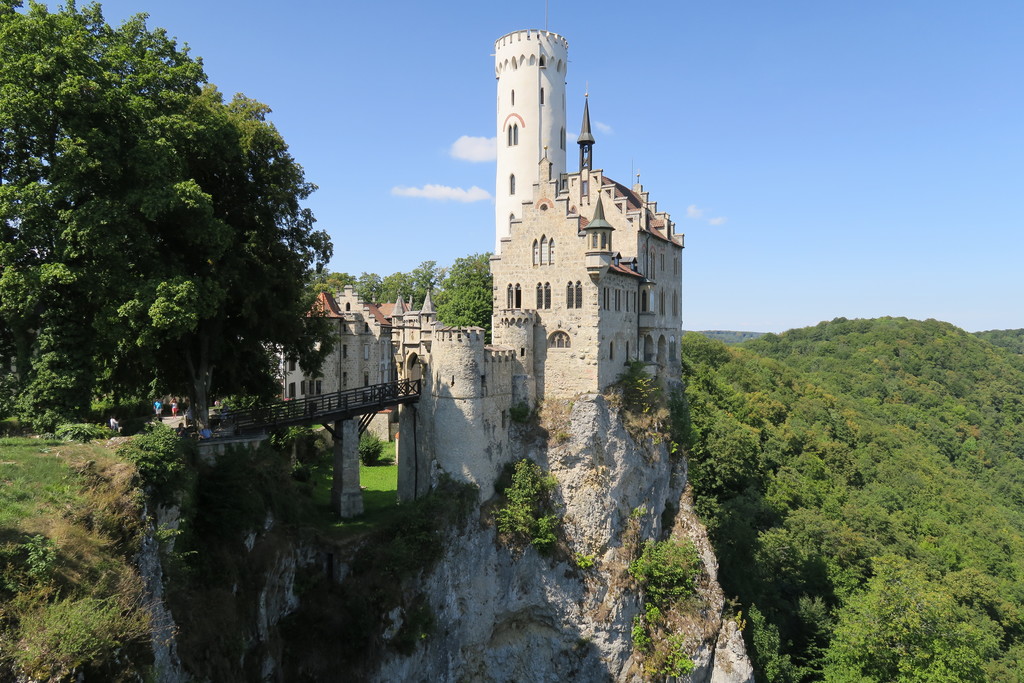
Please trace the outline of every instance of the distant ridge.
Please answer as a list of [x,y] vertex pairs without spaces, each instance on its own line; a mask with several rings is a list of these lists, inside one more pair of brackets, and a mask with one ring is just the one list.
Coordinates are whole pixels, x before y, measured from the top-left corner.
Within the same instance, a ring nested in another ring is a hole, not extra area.
[[741,331],[717,330],[705,330],[703,331],[697,331],[697,333],[722,342],[728,344],[736,344],[755,339],[766,334],[761,332]]

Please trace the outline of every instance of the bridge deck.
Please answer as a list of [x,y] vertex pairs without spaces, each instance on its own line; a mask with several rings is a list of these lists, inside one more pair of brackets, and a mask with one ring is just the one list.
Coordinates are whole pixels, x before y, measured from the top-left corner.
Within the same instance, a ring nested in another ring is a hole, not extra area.
[[301,425],[324,424],[340,420],[344,420],[375,413],[385,408],[417,401],[420,395],[420,380],[403,379],[397,381],[344,390],[336,393],[289,400],[268,405],[232,411],[230,419],[234,433],[239,434],[256,432]]

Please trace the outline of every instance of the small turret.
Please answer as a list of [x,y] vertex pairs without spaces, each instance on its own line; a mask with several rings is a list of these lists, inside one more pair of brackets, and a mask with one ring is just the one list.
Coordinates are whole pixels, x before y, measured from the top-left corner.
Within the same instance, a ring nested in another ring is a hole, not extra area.
[[612,233],[615,229],[606,219],[600,194],[599,194],[593,217],[584,229],[585,237],[587,241],[586,262],[586,267],[592,279],[597,280],[606,272],[611,263],[613,254],[612,245]]
[[593,169],[592,155],[593,147],[596,141],[592,134],[589,113],[589,98],[586,94],[581,132],[577,141],[580,147],[579,168],[581,172],[585,169],[589,171]]

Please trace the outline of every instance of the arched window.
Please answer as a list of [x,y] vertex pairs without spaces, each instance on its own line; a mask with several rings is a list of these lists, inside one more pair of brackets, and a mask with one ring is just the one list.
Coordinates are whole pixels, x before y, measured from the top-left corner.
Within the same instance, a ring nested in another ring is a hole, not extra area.
[[574,308],[574,291],[572,282],[571,281],[567,283],[566,298],[566,308]]
[[540,265],[545,265],[547,262],[547,240],[546,236],[542,236],[540,243],[540,252],[539,261]]
[[569,335],[563,331],[556,331],[549,336],[548,341],[548,348],[571,348],[571,343]]
[[518,125],[513,123],[513,140],[512,145],[518,145],[519,140],[518,129]]
[[515,104],[515,93],[514,89],[512,90],[511,91],[511,105],[514,106]]
[[665,291],[660,291],[659,294],[659,314],[664,316],[665,312]]
[[348,302],[346,304],[346,311],[350,311],[351,309],[351,304],[352,303]]
[[516,220],[514,214],[510,213],[509,220],[509,229],[511,230],[512,223]]
[[664,272],[665,268],[665,264],[664,253],[663,251],[660,255],[659,262],[659,267],[661,272]]
[[509,191],[510,195],[515,195],[516,191],[516,182],[515,175],[511,173],[509,181]]
[[511,282],[507,287],[507,303],[506,308],[512,309],[514,304],[513,295],[513,288]]
[[544,283],[544,309],[551,309],[551,290],[550,283]]
[[548,265],[555,265],[555,258],[554,260],[555,253],[555,242],[553,238],[548,242],[548,254],[547,259]]
[[577,281],[575,285],[576,308],[582,308],[582,286],[580,281]]
[[545,101],[545,94],[544,89],[542,86],[540,89],[540,104],[543,105]]
[[648,276],[654,279],[654,272],[656,264],[655,257],[654,249],[653,248],[649,250],[648,259]]
[[539,248],[539,244],[537,240],[534,240],[533,245],[533,265],[538,265],[539,261],[539,255],[540,251]]
[[514,300],[514,308],[519,309],[522,307],[522,292],[519,283],[516,283],[514,291],[515,295]]
[[514,128],[510,127],[507,130],[507,146],[512,146],[513,142],[513,129]]
[[536,309],[542,309],[544,300],[543,293],[543,287],[541,283],[538,283],[536,287]]
[[641,292],[640,311],[643,312],[648,312],[648,295],[646,290]]
[[546,65],[545,56],[541,55],[539,59],[539,67],[542,68],[546,68]]

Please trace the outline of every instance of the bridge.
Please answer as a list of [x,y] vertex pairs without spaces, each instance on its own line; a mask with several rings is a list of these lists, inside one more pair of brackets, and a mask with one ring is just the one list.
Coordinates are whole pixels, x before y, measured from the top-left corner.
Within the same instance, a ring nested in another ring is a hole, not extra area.
[[[227,429],[239,436],[295,426],[322,424],[333,437],[333,472],[331,496],[331,508],[343,518],[356,516],[364,512],[359,477],[360,473],[358,447],[360,436],[376,413],[385,408],[414,403],[420,399],[421,379],[404,379],[396,381],[343,390],[332,394],[314,396],[232,411],[227,420]],[[408,437],[415,445],[415,426]],[[406,424],[413,425],[413,419]]]
[[420,398],[420,379],[404,379],[390,382],[343,390],[335,393],[279,402],[272,404],[231,411],[230,422],[235,435],[267,431],[294,426],[322,424],[334,435],[331,423],[359,418],[359,433],[363,432],[376,413],[386,408],[416,401]]

